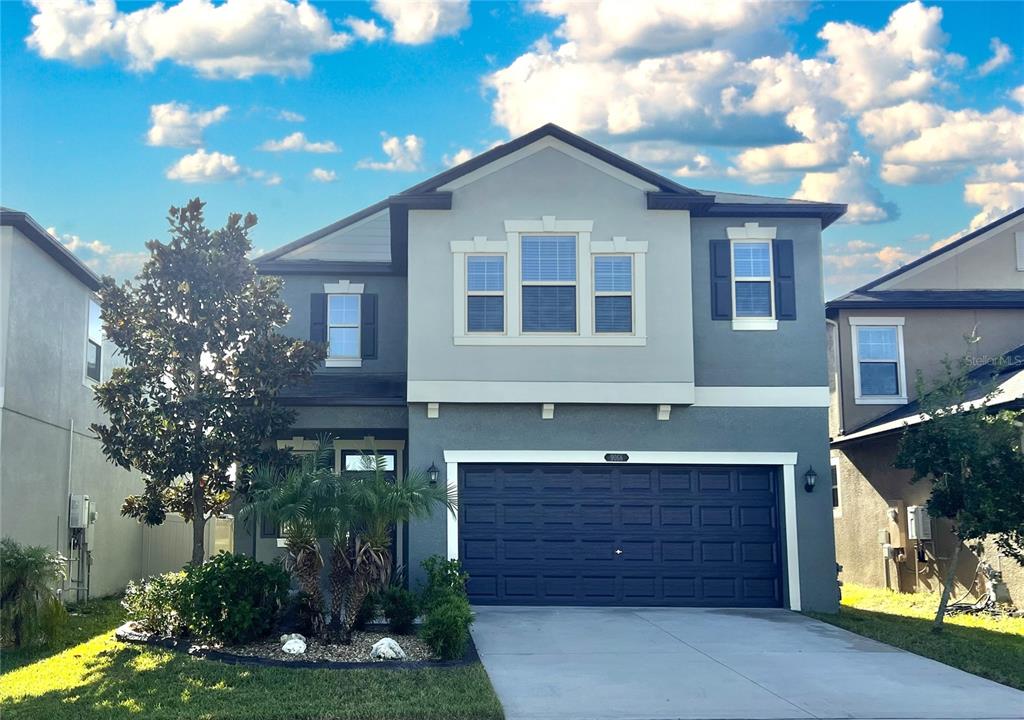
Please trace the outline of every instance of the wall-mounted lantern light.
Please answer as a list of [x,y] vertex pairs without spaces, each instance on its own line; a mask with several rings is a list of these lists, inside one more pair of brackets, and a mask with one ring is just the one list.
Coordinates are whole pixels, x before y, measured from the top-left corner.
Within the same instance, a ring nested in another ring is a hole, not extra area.
[[805,482],[805,490],[809,493],[813,491],[817,480],[817,474],[811,465],[804,476]]
[[439,471],[435,464],[432,462],[431,466],[428,469],[429,484],[432,486],[436,486],[438,481]]

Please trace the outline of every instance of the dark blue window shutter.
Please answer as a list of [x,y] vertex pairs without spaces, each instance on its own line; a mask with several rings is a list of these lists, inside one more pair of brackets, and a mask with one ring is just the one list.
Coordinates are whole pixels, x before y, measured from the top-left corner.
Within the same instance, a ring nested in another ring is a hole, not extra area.
[[378,335],[377,304],[377,294],[363,294],[361,302],[361,358],[377,358]]
[[314,342],[323,343],[327,343],[327,296],[323,293],[315,293],[311,295],[310,314],[310,341]]
[[778,320],[796,320],[796,304],[795,271],[793,241],[789,239],[775,239],[773,243],[773,249],[776,315]]
[[711,289],[711,311],[713,320],[730,320],[732,316],[732,301],[730,244],[728,240],[722,239],[712,239],[710,243]]

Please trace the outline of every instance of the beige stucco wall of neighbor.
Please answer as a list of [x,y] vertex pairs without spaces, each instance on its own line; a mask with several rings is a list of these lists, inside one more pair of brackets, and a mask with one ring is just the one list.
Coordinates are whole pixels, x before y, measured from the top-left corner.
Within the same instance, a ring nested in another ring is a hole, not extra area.
[[[926,504],[930,489],[928,482],[910,484],[911,472],[893,468],[899,438],[894,435],[865,441],[832,451],[833,461],[838,463],[840,506],[833,512],[837,563],[843,566],[841,579],[845,582],[877,587],[886,587],[903,592],[940,592],[955,543],[947,522],[933,519],[933,543],[926,545],[927,557],[925,562],[917,562],[913,542],[906,539],[906,506]],[[1012,559],[1000,555],[993,544],[985,543],[984,559],[1003,573],[1014,603],[1024,607],[1024,569]],[[969,591],[978,565],[978,556],[964,548],[958,563],[955,592],[956,598]],[[878,533],[888,529],[893,547],[906,547],[906,560],[902,563],[884,559]],[[900,508],[898,522],[893,522],[887,513],[890,507]],[[974,598],[985,590],[981,579],[973,589]]]
[[[142,489],[140,477],[108,463],[88,426],[103,419],[84,376],[89,290],[16,229],[6,225],[0,238],[0,251],[3,304],[3,395],[0,434],[0,534],[25,544],[42,545],[68,555],[68,493],[89,495],[97,510],[90,584],[91,595],[98,596],[120,591],[129,580],[143,574],[142,528],[135,520],[119,516],[123,498]],[[104,347],[103,378],[107,378],[114,360],[112,345]]]
[[894,405],[857,405],[855,400],[851,329],[849,318],[866,316],[906,318],[903,328],[908,396],[911,401],[916,397],[915,378],[919,370],[923,373],[926,384],[943,373],[942,362],[947,355],[954,360],[963,356],[969,349],[964,337],[976,333],[981,340],[970,346],[972,354],[983,364],[1019,346],[1024,340],[1024,309],[987,309],[981,310],[935,309],[865,310],[843,310],[838,313],[839,357],[841,361],[842,429],[847,432],[898,407]]
[[912,270],[886,283],[882,283],[875,290],[889,290],[948,289],[952,290],[971,289],[1024,289],[1024,273],[1017,268],[1016,234],[1024,230],[1024,217],[1020,217],[998,228],[998,232],[983,236],[949,252],[920,270]]

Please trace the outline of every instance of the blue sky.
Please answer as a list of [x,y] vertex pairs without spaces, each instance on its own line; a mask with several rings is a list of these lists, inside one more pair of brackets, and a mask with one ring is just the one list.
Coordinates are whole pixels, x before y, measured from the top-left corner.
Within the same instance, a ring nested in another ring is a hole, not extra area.
[[541,2],[534,4],[447,1],[299,4],[288,0],[197,0],[161,5],[64,0],[58,3],[2,2],[2,155],[0,201],[28,212],[98,270],[124,276],[138,268],[145,239],[165,237],[165,210],[197,194],[207,201],[210,224],[219,224],[229,211],[255,211],[261,220],[253,236],[258,250],[274,248],[445,169],[445,165],[552,120],[690,186],[852,203],[850,214],[825,232],[826,295],[831,297],[1024,204],[1024,3],[816,3]]

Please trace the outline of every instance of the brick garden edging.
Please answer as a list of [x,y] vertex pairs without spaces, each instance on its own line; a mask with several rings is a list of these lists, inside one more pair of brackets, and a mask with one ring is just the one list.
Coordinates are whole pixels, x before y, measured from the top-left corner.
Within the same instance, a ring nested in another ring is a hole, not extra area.
[[128,644],[143,645],[165,649],[191,656],[232,665],[306,669],[366,669],[405,670],[429,668],[451,668],[468,666],[479,662],[479,656],[471,635],[464,656],[458,660],[394,661],[359,661],[351,662],[335,661],[287,660],[235,654],[224,650],[196,646],[191,641],[136,631],[130,621],[114,630],[115,639]]

